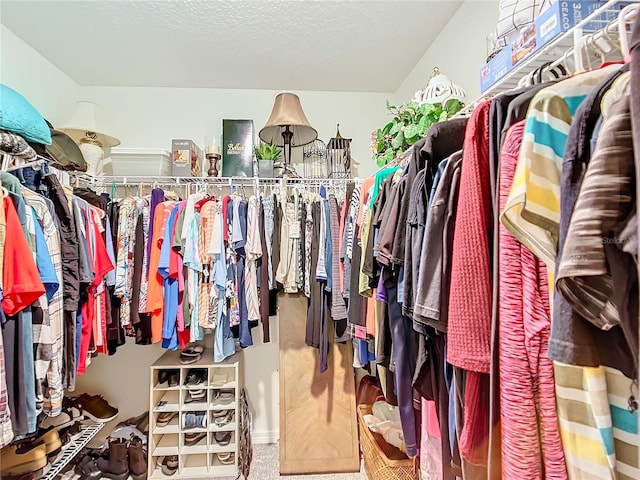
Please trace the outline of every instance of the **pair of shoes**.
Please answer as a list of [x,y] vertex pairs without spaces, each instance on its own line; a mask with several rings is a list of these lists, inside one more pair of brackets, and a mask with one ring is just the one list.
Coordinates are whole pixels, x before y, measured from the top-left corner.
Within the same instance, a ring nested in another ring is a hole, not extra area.
[[69,426],[59,429],[58,431],[62,445],[63,450],[67,448],[71,445],[73,441],[77,440],[83,433],[80,422],[76,422]]
[[194,345],[185,348],[180,354],[180,358],[179,359],[182,364],[189,364],[194,363],[200,360],[204,351],[204,347],[200,345]]
[[158,384],[155,386],[158,388],[171,388],[179,386],[179,378],[180,374],[179,370],[160,370],[158,374]]
[[196,444],[202,440],[204,438],[206,438],[207,434],[206,432],[196,432],[192,433],[186,433],[184,436],[184,445],[187,446],[192,446]]
[[206,401],[206,390],[202,389],[193,389],[187,391],[187,396],[184,403],[199,402]]
[[105,423],[111,421],[118,415],[119,411],[110,405],[108,403],[101,395],[89,395],[85,393],[75,398],[71,399],[77,408],[81,408],[85,416],[98,423]]
[[40,428],[45,429],[52,427],[57,429],[61,429],[74,424],[77,421],[82,419],[83,413],[81,409],[71,400],[65,397],[64,396],[63,401],[62,409],[59,415],[52,417],[44,415],[40,423]]
[[228,401],[232,401],[234,398],[234,391],[232,390],[214,390],[213,397],[213,399],[218,399],[224,401],[225,403]]
[[191,387],[199,385],[204,384],[206,380],[206,376],[207,372],[206,369],[190,369],[186,376],[185,381],[185,386]]
[[234,410],[215,410],[211,413],[213,413],[213,421],[216,426],[220,427],[226,425],[232,421],[234,417]]
[[232,432],[230,431],[225,431],[221,432],[215,432],[214,434],[214,438],[217,444],[221,446],[225,446],[229,444],[231,441],[232,436]]
[[156,426],[161,427],[163,427],[169,425],[170,421],[178,415],[178,412],[164,412],[159,415],[156,422]]
[[235,461],[235,456],[233,452],[221,452],[217,453],[218,458],[221,464],[226,465],[230,465],[234,463]]
[[5,447],[0,450],[0,478],[28,475],[38,472],[47,465],[46,445],[42,442],[37,444],[32,442],[22,442],[11,444]]
[[157,460],[160,463],[162,472],[164,475],[171,476],[177,472],[178,468],[178,455],[170,456],[161,457]]
[[113,480],[126,480],[130,474],[134,480],[145,480],[147,476],[147,462],[141,439],[137,437],[133,437],[130,441],[119,439],[110,439],[109,444],[109,456],[107,459],[103,458],[99,458],[96,463],[103,476]]
[[202,411],[193,411],[191,412],[185,412],[183,415],[183,428],[207,428],[207,419],[206,412]]

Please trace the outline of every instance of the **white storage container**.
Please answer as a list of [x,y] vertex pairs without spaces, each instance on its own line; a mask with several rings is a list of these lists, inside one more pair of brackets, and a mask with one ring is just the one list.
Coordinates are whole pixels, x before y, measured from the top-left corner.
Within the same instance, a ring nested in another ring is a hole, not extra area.
[[111,149],[111,155],[112,162],[106,166],[105,171],[112,167],[112,175],[117,176],[171,176],[171,153],[166,150],[158,148],[127,148],[115,147]]

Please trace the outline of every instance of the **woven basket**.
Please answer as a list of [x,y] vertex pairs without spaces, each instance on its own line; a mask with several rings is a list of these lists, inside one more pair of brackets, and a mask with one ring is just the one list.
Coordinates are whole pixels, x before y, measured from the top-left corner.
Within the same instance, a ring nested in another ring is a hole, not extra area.
[[369,480],[414,480],[417,478],[412,460],[407,458],[403,459],[391,459],[381,447],[376,438],[377,437],[386,444],[380,435],[372,433],[364,421],[364,415],[372,414],[372,405],[366,404],[358,405],[358,415],[360,430],[360,439],[364,460],[364,467]]

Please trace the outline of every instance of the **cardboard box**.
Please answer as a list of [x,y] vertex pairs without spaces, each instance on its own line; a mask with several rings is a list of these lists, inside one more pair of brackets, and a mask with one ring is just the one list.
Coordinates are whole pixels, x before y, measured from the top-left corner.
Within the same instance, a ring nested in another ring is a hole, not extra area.
[[[566,1],[559,0],[541,13],[534,23],[523,29],[517,39],[505,47],[481,69],[480,76],[481,89],[483,93],[505,76],[520,63],[559,35],[569,30],[606,3],[605,1],[580,0]],[[620,1],[616,6],[616,12],[608,12],[598,18],[598,22],[593,21],[586,24],[582,30],[586,33],[601,29],[605,25],[601,20],[611,21],[617,18],[617,12],[629,2]]]
[[200,177],[204,158],[203,151],[196,145],[194,141],[186,139],[172,139],[172,151],[171,176],[188,177]]
[[223,140],[222,163],[222,177],[254,177],[254,162],[253,141],[254,137],[253,124],[253,120],[243,120],[223,119]]

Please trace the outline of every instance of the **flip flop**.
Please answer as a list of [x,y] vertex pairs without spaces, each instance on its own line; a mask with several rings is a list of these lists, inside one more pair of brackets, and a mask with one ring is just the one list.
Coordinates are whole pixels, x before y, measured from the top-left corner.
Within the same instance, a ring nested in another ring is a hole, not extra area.
[[224,465],[228,465],[233,464],[235,460],[233,452],[221,452],[217,454],[218,456],[219,461]]
[[198,433],[191,433],[185,434],[184,439],[184,445],[187,446],[192,446],[196,444],[202,440],[204,438],[206,438],[207,433],[205,432],[200,432]]
[[231,441],[232,436],[232,432],[230,431],[227,431],[223,432],[215,432],[214,434],[214,438],[217,444],[221,446],[225,446],[229,444]]
[[179,412],[166,412],[161,414],[160,414],[156,422],[156,426],[161,427],[167,426],[170,422],[177,414]]
[[204,352],[204,347],[200,345],[192,345],[194,346],[189,346],[184,349],[181,353],[181,356],[194,357],[200,355]]
[[181,352],[179,360],[181,364],[190,364],[198,362],[202,357],[200,353],[195,356],[183,355]]

